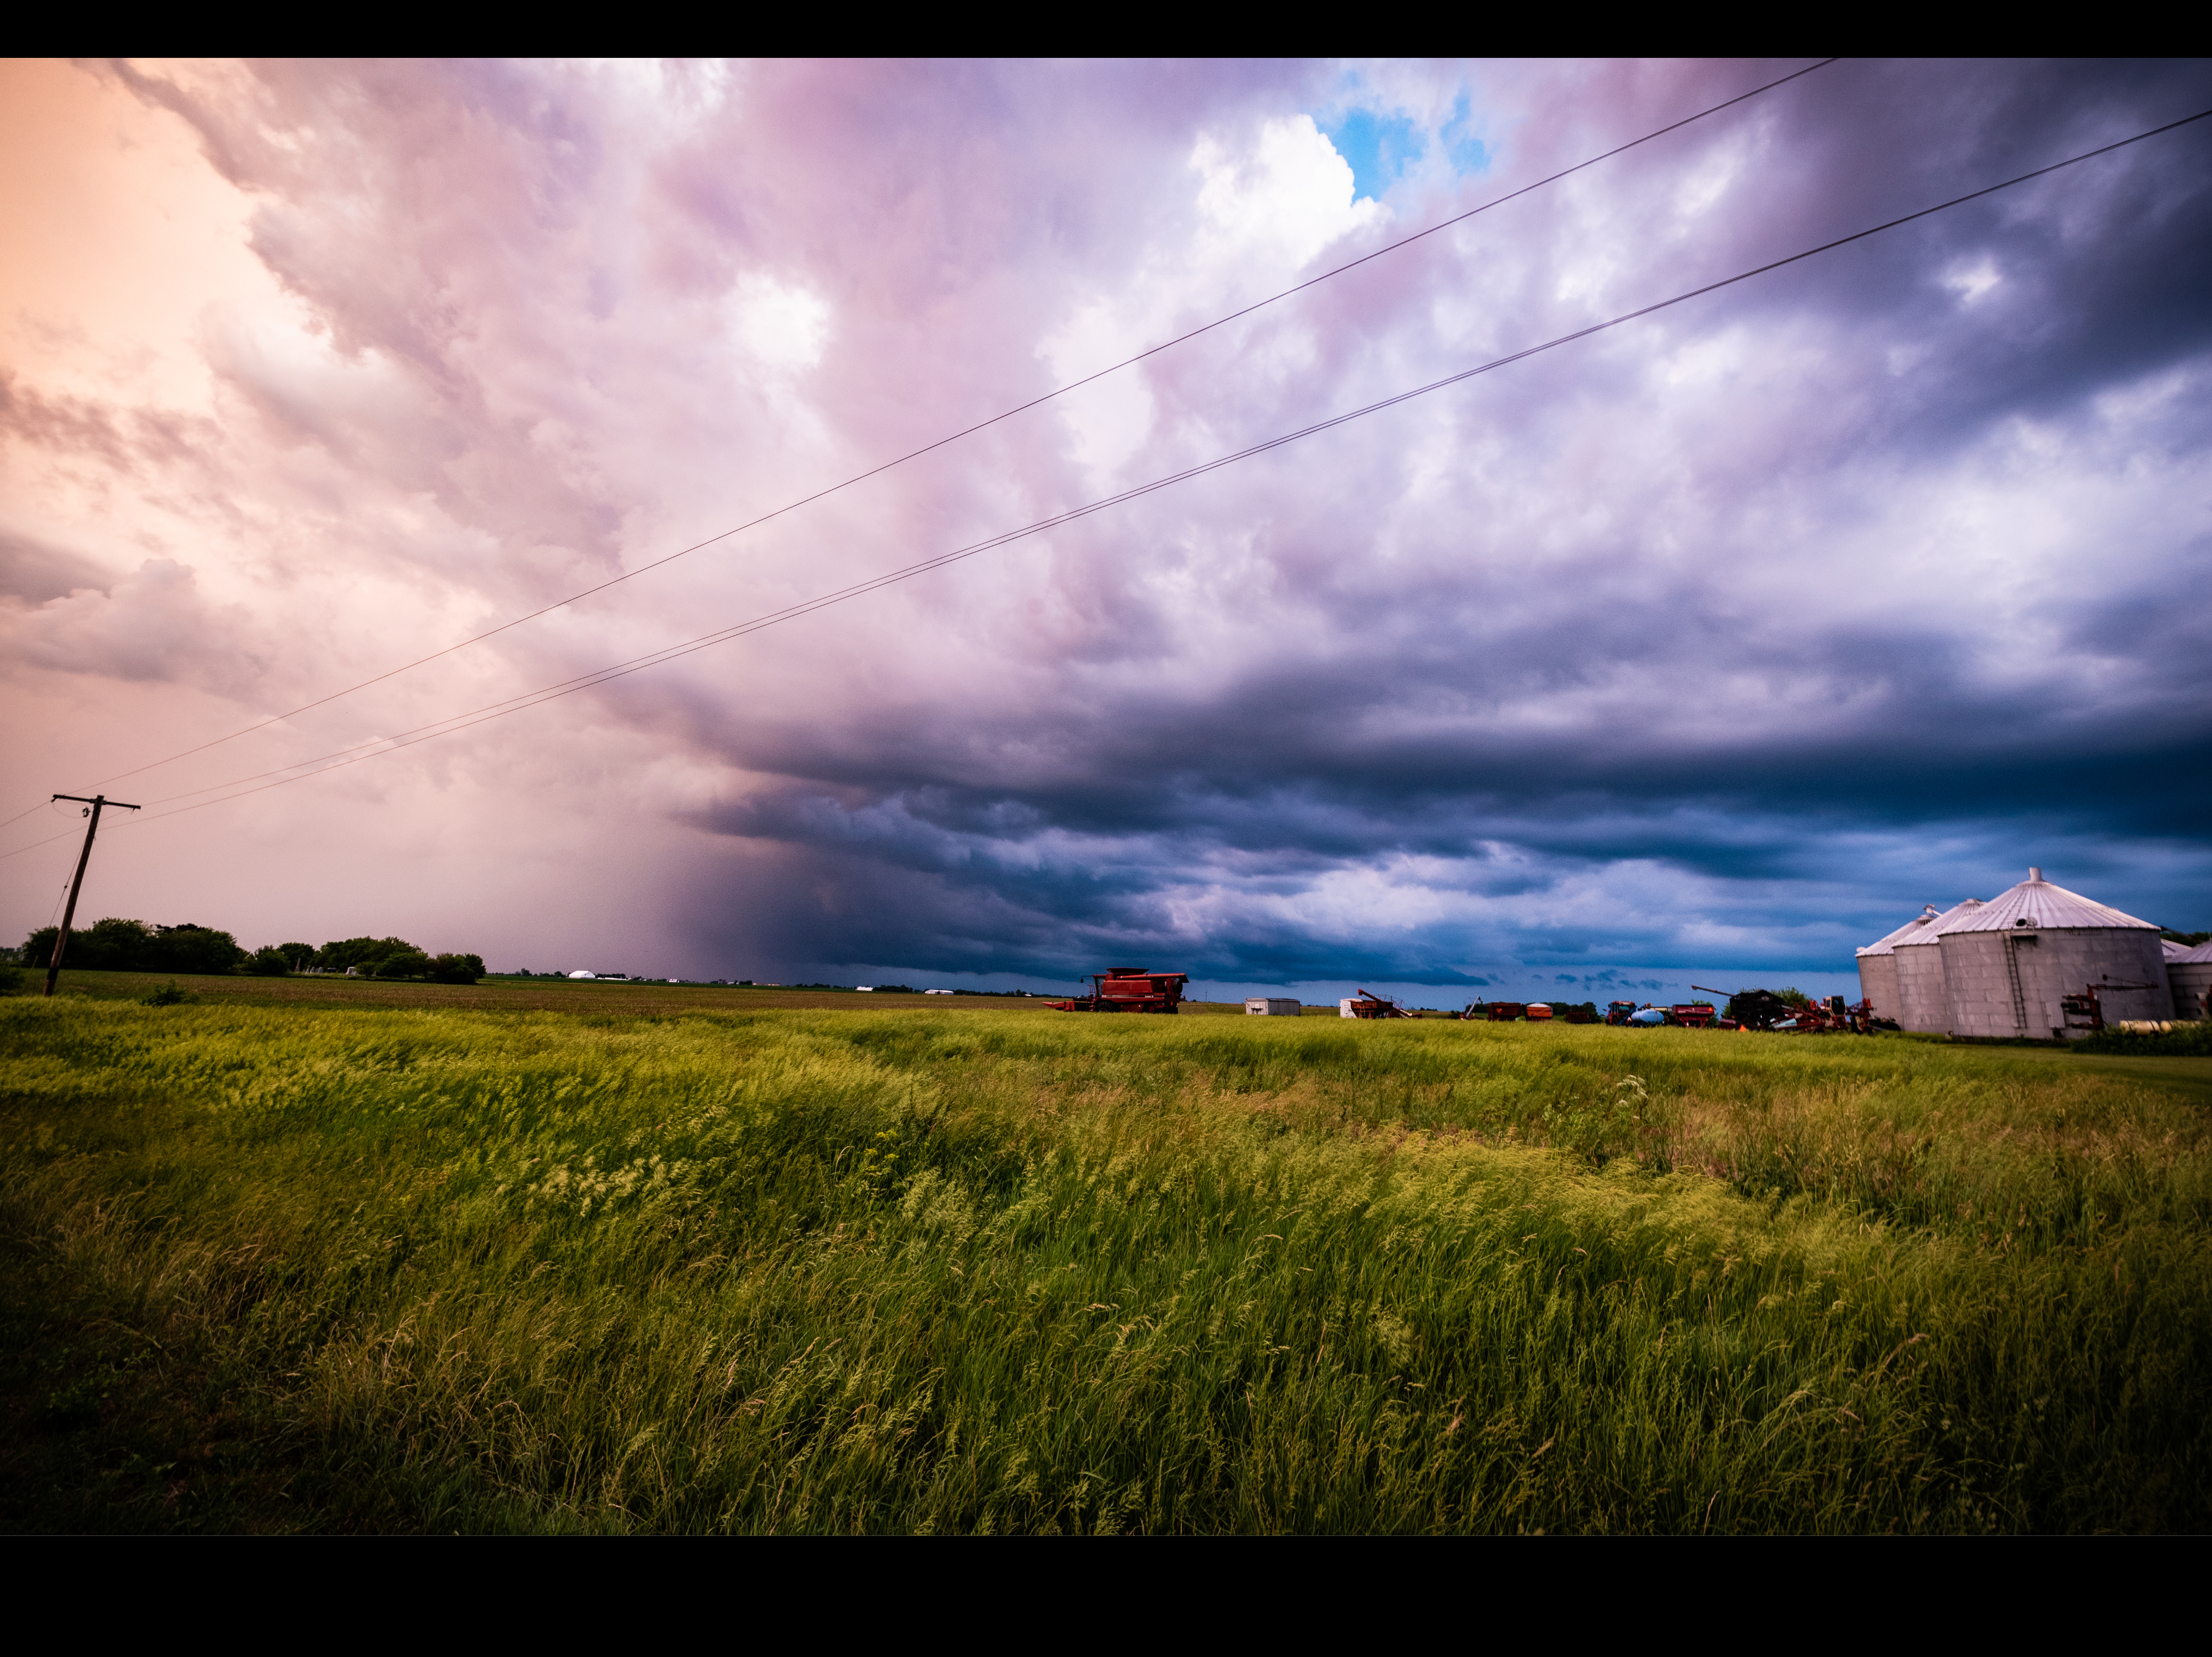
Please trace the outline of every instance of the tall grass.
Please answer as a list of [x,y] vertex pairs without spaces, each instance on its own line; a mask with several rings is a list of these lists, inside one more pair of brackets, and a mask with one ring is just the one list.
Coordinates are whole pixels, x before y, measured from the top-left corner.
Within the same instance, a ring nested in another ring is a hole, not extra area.
[[[0,1142],[9,1244],[49,1285],[151,1343],[134,1397],[191,1385],[247,1398],[267,1499],[247,1520],[413,1527],[776,1531],[1912,1531],[2201,1528],[2212,1474],[2212,1185],[2203,1114],[2171,1094],[2028,1058],[1918,1043],[1431,1023],[1335,1026],[975,1013],[954,1019],[807,1013],[614,1021],[568,1015],[0,1003],[7,1080]],[[114,1522],[164,1523],[162,1485],[124,1481]]]

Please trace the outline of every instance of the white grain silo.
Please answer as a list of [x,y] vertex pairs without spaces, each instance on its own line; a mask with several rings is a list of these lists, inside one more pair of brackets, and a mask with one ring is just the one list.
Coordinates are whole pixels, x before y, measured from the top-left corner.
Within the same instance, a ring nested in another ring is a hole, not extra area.
[[1905,1030],[1942,1033],[1953,1029],[1950,999],[1945,978],[1945,961],[1939,937],[1950,924],[1970,917],[1983,907],[1981,900],[1969,899],[1943,912],[1910,937],[1892,947],[1898,981],[1899,1022]]
[[1940,915],[1936,906],[1927,905],[1923,913],[1869,946],[1856,951],[1863,999],[1870,1005],[1873,1016],[1901,1021],[1894,946],[1924,931]]
[[2040,868],[2033,868],[2028,878],[1965,917],[1943,927],[1941,946],[1954,1034],[1972,1037],[2060,1039],[2068,1033],[2060,999],[2094,987],[2106,1020],[2170,1019],[2172,1004],[2157,927],[2043,880]]
[[2212,1007],[2208,1007],[2208,997],[2212,997],[2212,942],[2206,942],[2168,957],[2165,963],[2175,1019],[2198,1020],[2212,1017]]

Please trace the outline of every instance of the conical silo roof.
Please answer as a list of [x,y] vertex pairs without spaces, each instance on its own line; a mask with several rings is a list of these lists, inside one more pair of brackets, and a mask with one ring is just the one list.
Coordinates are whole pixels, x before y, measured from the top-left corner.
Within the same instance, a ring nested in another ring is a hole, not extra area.
[[2184,953],[2168,958],[2168,965],[2183,964],[2212,964],[2212,940],[2188,948]]
[[1890,954],[1898,943],[1911,941],[1916,935],[1924,934],[1932,938],[1931,923],[1941,918],[1936,905],[1928,905],[1923,912],[1870,945],[1859,947],[1855,953],[1860,957]]
[[1944,911],[1923,928],[1916,929],[1914,934],[1893,944],[1893,949],[1904,944],[1936,943],[1941,933],[1960,929],[1959,923],[1971,918],[1984,907],[1983,900],[1968,899]]
[[2186,956],[2191,947],[2172,940],[2162,938],[2160,941],[2163,958],[2169,962]]
[[1997,896],[1974,913],[1942,927],[1943,932],[2001,931],[2020,925],[2044,928],[2087,929],[2142,929],[2156,932],[2156,926],[2043,880],[2039,868],[2031,868],[2028,879]]

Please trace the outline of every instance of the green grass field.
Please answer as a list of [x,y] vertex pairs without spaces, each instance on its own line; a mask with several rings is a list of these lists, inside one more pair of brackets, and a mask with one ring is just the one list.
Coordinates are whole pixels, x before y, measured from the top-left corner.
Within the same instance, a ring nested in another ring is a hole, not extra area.
[[3,1001],[0,1524],[10,1530],[981,1532],[1949,1532],[2200,1530],[2212,1502],[2212,1204],[2205,1061],[2105,1059],[1932,1042],[1449,1023],[1082,1017],[990,1002],[789,1010],[615,986],[538,1011],[398,985],[380,1005],[271,992],[160,1008],[98,995]]

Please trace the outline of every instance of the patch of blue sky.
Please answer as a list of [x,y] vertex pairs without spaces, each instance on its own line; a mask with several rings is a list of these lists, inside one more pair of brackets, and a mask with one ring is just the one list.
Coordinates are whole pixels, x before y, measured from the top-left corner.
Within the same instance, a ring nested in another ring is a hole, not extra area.
[[[1432,135],[1410,116],[1355,105],[1320,129],[1353,171],[1354,197],[1380,200],[1398,179],[1427,155]],[[1486,171],[1492,159],[1487,147],[1474,132],[1470,96],[1462,89],[1446,119],[1433,136],[1455,174]]]
[[1486,146],[1474,132],[1470,95],[1463,89],[1455,100],[1448,118],[1439,129],[1438,137],[1443,153],[1457,175],[1488,170],[1492,156]]
[[1426,149],[1427,136],[1407,115],[1385,115],[1366,108],[1352,108],[1342,115],[1334,125],[1322,128],[1333,146],[1353,170],[1355,199],[1364,198],[1379,200],[1408,166],[1419,160]]

